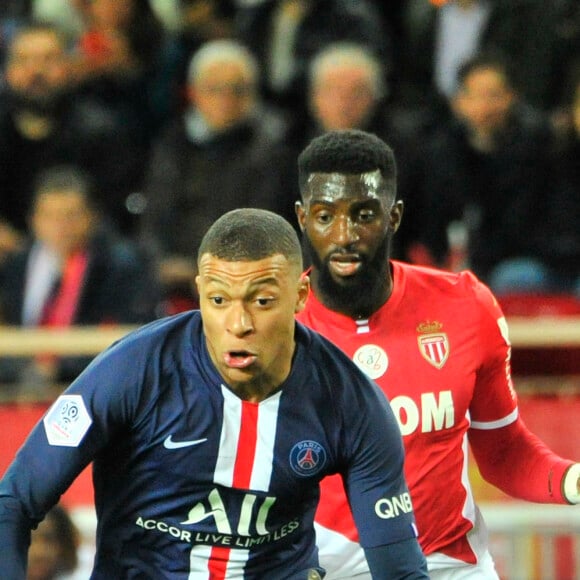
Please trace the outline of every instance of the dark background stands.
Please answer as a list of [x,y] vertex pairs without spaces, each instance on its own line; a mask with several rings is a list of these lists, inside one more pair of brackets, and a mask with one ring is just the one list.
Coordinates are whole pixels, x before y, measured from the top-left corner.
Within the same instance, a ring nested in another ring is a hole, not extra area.
[[[0,321],[4,324],[29,327],[46,326],[137,324],[148,322],[156,317],[156,309],[160,301],[156,276],[146,252],[133,242],[121,237],[101,219],[92,196],[91,181],[84,172],[73,166],[57,166],[40,173],[32,204],[28,240],[23,249],[8,255],[0,271]],[[2,359],[2,381],[41,386],[52,381],[71,382],[89,362],[90,358],[57,358],[49,356],[32,360]]]
[[380,58],[386,72],[391,70],[393,63],[392,34],[373,3],[366,0],[351,1],[345,0],[268,0],[257,4],[238,7],[234,27],[234,35],[251,49],[258,59],[262,71],[261,90],[266,100],[273,104],[299,113],[303,110],[308,62],[320,49],[332,42],[341,41],[357,42],[368,47]]
[[[557,257],[542,251],[546,244],[545,209],[556,186],[554,159],[554,139],[547,117],[529,106],[517,95],[510,82],[510,69],[505,59],[495,53],[491,55],[481,55],[465,63],[460,74],[460,88],[451,100],[452,118],[424,140],[413,175],[415,180],[410,187],[423,203],[421,225],[417,234],[430,251],[436,264],[446,266],[449,253],[449,228],[452,223],[463,223],[468,237],[468,265],[499,294],[510,289],[550,290],[551,282],[538,272]],[[505,270],[506,260],[518,260],[511,271]],[[513,276],[511,289],[504,285],[508,273]]]
[[142,217],[142,234],[147,244],[159,258],[161,279],[169,294],[192,298],[192,281],[195,274],[195,257],[203,234],[212,222],[227,211],[242,207],[257,207],[275,211],[294,223],[294,181],[283,172],[288,167],[286,147],[283,143],[285,128],[284,120],[260,101],[258,90],[258,65],[252,54],[240,43],[227,39],[207,42],[192,56],[188,85],[188,107],[166,128],[155,142],[151,161],[145,180],[146,209]]
[[139,186],[144,162],[141,146],[136,146],[128,129],[119,123],[113,112],[94,100],[80,95],[75,89],[65,39],[55,27],[34,24],[18,31],[12,38],[5,68],[6,84],[0,96],[0,217],[22,233],[26,227],[26,215],[29,210],[34,181],[41,170],[52,165],[66,163],[77,164],[91,174],[96,186],[96,192],[107,217],[125,232],[130,230],[132,218],[125,206],[126,197]]

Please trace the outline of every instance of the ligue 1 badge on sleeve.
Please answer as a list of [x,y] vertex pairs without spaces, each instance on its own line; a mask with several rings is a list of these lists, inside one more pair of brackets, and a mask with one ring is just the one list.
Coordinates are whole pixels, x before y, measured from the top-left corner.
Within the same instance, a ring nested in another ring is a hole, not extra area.
[[61,395],[49,410],[43,420],[44,427],[49,444],[55,446],[77,447],[80,443],[87,432],[92,422],[81,395]]

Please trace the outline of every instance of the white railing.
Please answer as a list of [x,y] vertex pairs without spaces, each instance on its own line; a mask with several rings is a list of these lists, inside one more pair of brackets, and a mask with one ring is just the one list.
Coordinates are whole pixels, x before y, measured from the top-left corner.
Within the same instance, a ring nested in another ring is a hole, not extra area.
[[[82,326],[57,329],[11,327],[0,325],[0,356],[30,356],[47,351],[59,355],[89,355],[96,354],[124,335],[137,327],[131,326]],[[549,348],[554,347],[580,347],[580,317],[573,316],[563,317],[516,317],[508,318],[511,342],[514,348],[523,347]]]
[[580,506],[549,505],[510,501],[479,504],[490,532],[490,544],[498,572],[503,580],[575,580],[580,578]]

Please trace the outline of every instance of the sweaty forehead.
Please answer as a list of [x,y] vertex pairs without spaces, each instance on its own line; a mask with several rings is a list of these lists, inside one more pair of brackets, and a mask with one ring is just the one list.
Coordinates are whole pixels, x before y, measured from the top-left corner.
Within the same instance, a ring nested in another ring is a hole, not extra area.
[[355,197],[359,198],[376,199],[383,202],[388,196],[385,180],[378,169],[370,172],[354,174],[338,173],[327,173],[317,172],[309,174],[304,192],[304,197],[310,200],[325,200],[331,202],[340,199]]
[[201,256],[199,263],[199,269],[200,275],[208,280],[235,281],[257,282],[267,280],[269,281],[276,280],[285,275],[296,267],[284,256],[280,254],[275,254],[265,258],[254,260],[231,260],[221,259],[209,253],[206,253]]

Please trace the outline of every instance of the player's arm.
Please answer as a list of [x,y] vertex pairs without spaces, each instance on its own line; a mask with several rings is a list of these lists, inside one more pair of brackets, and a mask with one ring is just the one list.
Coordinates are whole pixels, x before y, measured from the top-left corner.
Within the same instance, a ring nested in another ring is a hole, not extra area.
[[0,482],[0,578],[14,580],[25,578],[26,563],[31,531],[41,521],[48,510],[55,505],[74,480],[108,442],[109,438],[134,405],[127,385],[123,385],[121,379],[114,381],[111,371],[120,362],[107,358],[96,365],[92,365],[59,397],[32,431]]
[[27,552],[30,541],[30,533],[78,475],[91,460],[91,456],[85,452],[82,443],[91,430],[92,418],[81,395],[64,394],[52,405],[43,418],[33,429],[0,482],[0,577],[14,579],[25,578]]
[[58,500],[67,487],[89,462],[91,458],[79,456],[70,449],[60,448],[51,448],[46,436],[44,423],[40,422],[34,429],[10,466],[0,483],[0,578],[18,579],[25,577],[27,553],[30,542],[30,532]]
[[412,539],[407,539],[396,543],[372,548],[366,548],[364,552],[372,574],[373,579],[389,579],[393,578],[409,580],[422,579],[428,578],[427,566],[422,552],[417,542]]
[[364,400],[358,399],[350,402],[348,406],[351,421],[358,428],[351,430],[352,437],[345,445],[353,450],[352,461],[345,476],[345,487],[354,518],[373,578],[384,580],[391,579],[428,579],[426,562],[418,542],[411,500],[403,472],[404,451],[400,431],[393,413],[382,392],[369,381],[358,388],[357,393],[364,394]]
[[471,428],[469,436],[472,448],[482,477],[509,495],[520,499],[542,503],[580,503],[580,464],[562,458],[549,449],[539,438],[529,431],[520,417],[512,423],[499,429],[485,429]]
[[26,576],[27,553],[30,542],[30,533],[33,523],[22,513],[20,505],[14,498],[4,496],[0,489],[0,567],[1,577],[10,580],[23,580]]
[[481,359],[477,372],[473,398],[470,406],[471,424],[469,439],[482,476],[488,481],[511,496],[530,501],[548,503],[579,503],[580,466],[557,455],[535,435],[529,431],[518,414],[517,397],[512,383],[510,362],[511,354],[508,325],[495,298],[483,284],[475,283],[474,287],[476,300],[475,306],[480,312],[479,334]]

